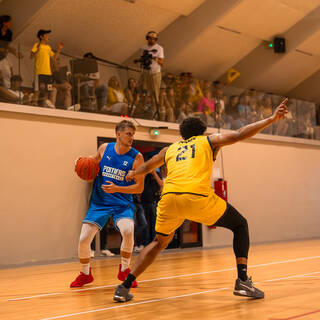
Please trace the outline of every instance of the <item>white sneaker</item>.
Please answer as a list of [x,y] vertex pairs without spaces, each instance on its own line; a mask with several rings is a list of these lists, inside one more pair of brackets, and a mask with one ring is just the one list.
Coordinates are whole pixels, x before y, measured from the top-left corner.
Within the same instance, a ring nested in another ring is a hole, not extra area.
[[95,251],[91,250],[90,251],[90,256],[92,259],[95,255]]
[[101,250],[101,253],[109,257],[116,255],[110,251],[111,250],[106,249],[105,250]]
[[67,108],[67,110],[72,111],[79,111],[81,107],[80,104],[77,104],[73,105]]

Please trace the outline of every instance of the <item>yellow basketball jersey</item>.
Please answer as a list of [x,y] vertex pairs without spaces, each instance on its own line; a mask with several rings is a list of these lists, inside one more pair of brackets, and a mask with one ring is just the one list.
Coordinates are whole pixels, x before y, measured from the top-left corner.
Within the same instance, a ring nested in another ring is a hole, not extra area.
[[187,140],[177,142],[170,145],[165,154],[165,161],[168,172],[166,177],[162,194],[173,192],[176,193],[190,193],[208,196],[212,191],[210,183],[212,168],[214,161],[213,157],[214,157],[212,148],[207,136],[194,136]]

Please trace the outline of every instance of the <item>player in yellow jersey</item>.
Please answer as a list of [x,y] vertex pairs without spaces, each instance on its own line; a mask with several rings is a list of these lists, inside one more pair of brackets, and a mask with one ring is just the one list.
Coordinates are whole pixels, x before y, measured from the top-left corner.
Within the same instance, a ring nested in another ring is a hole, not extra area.
[[251,279],[247,275],[247,262],[249,247],[249,234],[247,221],[236,209],[215,194],[210,186],[210,180],[212,165],[221,147],[235,143],[253,136],[271,124],[284,117],[287,112],[286,98],[276,109],[271,117],[245,126],[236,131],[224,134],[204,136],[207,126],[198,118],[187,118],[180,124],[180,134],[184,140],[175,143],[163,149],[156,155],[137,169],[129,172],[126,178],[130,180],[137,175],[148,173],[165,163],[168,171],[161,197],[157,210],[156,231],[156,237],[150,244],[141,251],[125,281],[117,287],[114,296],[115,301],[122,302],[131,300],[134,296],[129,292],[132,283],[154,260],[161,251],[166,248],[173,236],[176,229],[187,219],[208,225],[223,227],[231,230],[234,234],[233,247],[236,258],[238,275],[233,293],[237,295],[259,299],[264,297],[264,293],[253,286]]

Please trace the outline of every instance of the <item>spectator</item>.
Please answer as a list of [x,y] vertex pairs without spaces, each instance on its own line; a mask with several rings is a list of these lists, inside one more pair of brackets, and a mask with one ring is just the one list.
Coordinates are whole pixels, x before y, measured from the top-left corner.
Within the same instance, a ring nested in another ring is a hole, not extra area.
[[50,60],[51,58],[55,60],[59,57],[61,49],[63,48],[63,44],[60,42],[57,49],[56,53],[53,52],[51,48],[48,44],[49,40],[49,33],[51,33],[51,30],[46,30],[40,29],[37,34],[38,40],[33,46],[30,57],[35,59],[35,73],[36,77],[35,82],[35,92],[37,96],[39,96],[41,106],[55,108],[54,102],[56,95],[56,89],[52,87],[53,80]]
[[251,96],[250,99],[249,104],[250,110],[248,114],[248,123],[252,123],[257,121],[263,119],[263,116],[261,112],[260,106],[259,106],[257,98],[255,96]]
[[177,115],[177,122],[180,123],[185,119],[189,116],[188,115],[187,104],[185,102],[181,102],[179,106],[178,111],[179,111]]
[[156,210],[157,204],[160,198],[161,186],[160,186],[162,182],[159,177],[157,173],[154,171],[145,176],[145,185],[144,190],[141,195],[141,201],[148,224],[148,231],[145,236],[145,243],[148,244],[155,238],[155,232]]
[[68,75],[67,67],[60,67],[60,58],[58,58],[53,61],[52,65],[53,77],[53,87],[57,90],[56,99],[52,101],[56,107],[62,109],[66,109],[73,110],[77,109],[77,111],[81,109],[79,105],[75,106],[71,106],[72,104],[72,98],[71,91],[72,87],[70,83],[71,82]]
[[113,76],[109,79],[108,84],[108,92],[107,103],[107,107],[102,108],[102,111],[116,115],[127,115],[128,113],[128,107],[127,100],[125,96],[124,92],[120,87],[119,81],[118,80],[116,76]]
[[248,120],[249,115],[251,111],[249,104],[250,98],[250,97],[247,93],[243,93],[245,94],[240,95],[238,107],[240,117],[242,117]]
[[298,133],[298,128],[297,115],[296,108],[295,99],[290,99],[288,102],[288,112],[285,119],[288,124],[288,135],[293,137],[297,137]]
[[148,244],[146,239],[147,239],[146,235],[148,232],[148,224],[145,215],[143,207],[141,203],[141,195],[135,195],[133,196],[135,208],[135,220],[134,235],[135,243],[134,250],[135,252],[139,252]]
[[225,104],[223,90],[219,88],[216,88],[214,94],[214,98],[215,104],[219,104],[219,107],[216,109],[219,109],[219,113],[222,114],[226,113],[225,112]]
[[146,92],[142,92],[141,98],[139,102],[136,110],[134,114],[135,117],[139,117],[144,119],[148,119],[152,120],[154,117],[156,111],[156,107],[154,103],[154,99],[152,99],[149,93],[145,91]]
[[166,88],[169,87],[175,87],[175,83],[176,81],[175,77],[172,73],[169,73],[165,74],[165,75],[163,79],[164,85],[165,83]]
[[25,105],[29,105],[31,103],[30,101],[30,97],[28,93],[23,93],[22,90],[21,85],[23,80],[22,79],[20,75],[13,75],[11,78],[11,86],[9,90],[8,91],[17,97],[17,102],[21,103]]
[[2,82],[2,86],[7,89],[9,89],[11,84],[10,81],[12,74],[12,67],[7,58],[7,57],[9,50],[8,48],[2,48],[2,49],[0,52],[0,69]]
[[215,101],[212,96],[210,90],[206,89],[203,93],[204,95],[200,101],[199,105],[198,103],[197,111],[201,113],[202,113],[204,121],[209,125],[207,126],[212,126],[215,124],[214,123]]
[[166,120],[169,122],[175,122],[175,118],[176,102],[176,97],[175,92],[173,87],[169,86],[166,87],[166,92],[168,103],[167,116]]
[[309,139],[315,139],[315,132],[312,121],[312,114],[310,110],[306,110],[298,119],[298,136],[302,138]]
[[194,110],[196,103],[194,98],[192,89],[189,87],[183,87],[181,91],[181,102],[183,102],[190,106],[192,111]]
[[143,68],[142,76],[141,81],[143,91],[148,91],[153,98],[154,95],[157,103],[159,102],[159,96],[162,78],[161,75],[161,69],[163,65],[164,57],[164,52],[162,47],[157,43],[158,37],[157,33],[153,31],[149,31],[146,35],[147,44],[142,47],[142,56],[152,55],[151,65],[142,64]]
[[1,52],[4,48],[8,48],[9,52],[16,56],[18,58],[22,58],[23,57],[21,53],[19,54],[15,48],[10,47],[10,42],[12,41],[12,37],[13,35],[11,29],[12,18],[8,15],[3,15],[1,16],[0,17],[0,27],[1,31],[0,34],[0,48]]
[[128,112],[130,116],[132,116],[139,102],[141,97],[139,92],[136,79],[132,78],[129,78],[128,80],[128,84],[124,91],[125,92],[125,96],[128,102],[129,110]]
[[[97,109],[99,112],[103,108],[105,108],[107,103],[107,98],[108,90],[105,85],[100,85],[99,81],[100,77],[100,72],[91,73],[80,75],[81,84],[80,85],[80,91],[81,103],[83,107],[89,111],[94,111]],[[92,52],[88,52],[83,55],[83,58],[92,59],[97,59]]]
[[171,109],[170,108],[169,103],[167,98],[166,89],[164,88],[160,88],[159,101],[159,106],[158,104],[159,112],[159,120],[162,121],[166,121],[167,115],[167,110]]
[[10,66],[8,70],[7,65],[7,64],[5,60],[5,51],[1,51],[3,52],[0,52],[0,101],[4,102],[13,103],[18,103],[19,99],[17,96],[9,91],[9,88],[6,87],[5,83],[7,83],[8,74],[9,76],[11,75],[11,71]]
[[[272,100],[270,96],[266,95],[262,98],[261,105],[261,110],[263,118],[266,118],[271,116],[273,112],[272,104]],[[272,134],[273,130],[273,128],[270,124],[270,126],[261,131],[261,133]]]

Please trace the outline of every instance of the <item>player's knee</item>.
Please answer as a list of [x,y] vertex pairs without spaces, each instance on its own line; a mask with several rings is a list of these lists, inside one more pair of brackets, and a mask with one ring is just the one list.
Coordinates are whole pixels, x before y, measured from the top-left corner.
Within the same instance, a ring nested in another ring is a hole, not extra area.
[[134,236],[134,223],[132,220],[124,219],[122,220],[120,220],[117,225],[123,238],[130,238]]

